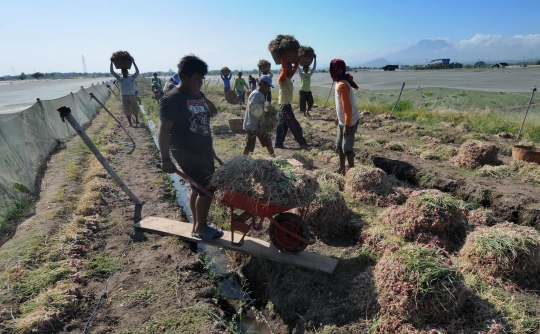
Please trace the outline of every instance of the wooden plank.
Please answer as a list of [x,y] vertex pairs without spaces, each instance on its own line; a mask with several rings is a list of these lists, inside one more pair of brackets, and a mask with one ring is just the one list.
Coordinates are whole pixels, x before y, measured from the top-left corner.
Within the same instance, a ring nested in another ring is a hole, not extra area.
[[290,158],[285,160],[290,163],[292,165],[298,167],[304,167],[303,163],[299,161],[298,160],[293,158]]
[[[141,221],[134,224],[134,227],[148,232],[166,235],[176,235],[185,240],[202,243],[264,258],[282,263],[295,265],[307,269],[314,270],[332,274],[338,264],[338,260],[306,251],[304,251],[294,255],[281,252],[268,242],[247,236],[245,238],[243,246],[239,247],[231,244],[231,233],[225,230],[225,234],[221,239],[213,240],[202,240],[191,236],[192,228],[192,224],[159,217],[146,217]],[[241,235],[239,234],[235,233],[235,242],[239,242]]]

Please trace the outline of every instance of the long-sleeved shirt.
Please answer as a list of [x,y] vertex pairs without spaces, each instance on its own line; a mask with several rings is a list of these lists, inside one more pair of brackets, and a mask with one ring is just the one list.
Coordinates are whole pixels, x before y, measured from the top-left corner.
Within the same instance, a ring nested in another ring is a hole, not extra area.
[[137,89],[135,84],[135,80],[139,73],[139,69],[135,63],[133,63],[134,66],[136,71],[133,75],[129,76],[129,74],[125,79],[124,77],[119,75],[114,71],[113,67],[113,63],[111,61],[110,69],[110,73],[116,78],[118,82],[120,87],[120,91],[121,95],[135,95],[135,93]]
[[336,109],[337,117],[340,125],[345,126],[351,126],[356,124],[360,117],[358,108],[354,94],[349,83],[345,80],[341,80],[336,83],[335,93]]
[[[279,88],[278,104],[283,105],[292,104],[293,98],[293,84],[291,79],[288,75],[288,70],[286,57],[282,55],[281,59],[281,63],[282,69],[278,78]],[[298,62],[292,67],[290,76],[292,77],[295,74],[298,67]]]
[[298,71],[300,78],[301,82],[299,90],[306,92],[310,92],[311,90],[310,85],[311,87],[311,77],[314,72],[316,68],[316,59],[315,57],[313,67],[309,73],[302,72],[302,70],[301,66],[298,67]]

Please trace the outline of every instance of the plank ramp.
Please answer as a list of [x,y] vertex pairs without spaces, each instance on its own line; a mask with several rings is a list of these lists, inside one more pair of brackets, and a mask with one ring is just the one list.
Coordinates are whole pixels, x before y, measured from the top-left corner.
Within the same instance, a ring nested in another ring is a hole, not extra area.
[[[152,233],[164,235],[175,235],[185,240],[201,243],[236,251],[250,255],[265,258],[270,260],[301,267],[306,269],[324,272],[329,274],[333,273],[339,260],[306,251],[301,252],[293,255],[284,253],[277,250],[272,244],[246,235],[243,246],[238,247],[231,244],[231,235],[230,231],[225,231],[225,235],[221,239],[215,240],[202,240],[191,236],[192,228],[192,224],[159,217],[146,217],[141,221],[134,224],[135,228]],[[241,235],[235,233],[235,242],[240,241]]]

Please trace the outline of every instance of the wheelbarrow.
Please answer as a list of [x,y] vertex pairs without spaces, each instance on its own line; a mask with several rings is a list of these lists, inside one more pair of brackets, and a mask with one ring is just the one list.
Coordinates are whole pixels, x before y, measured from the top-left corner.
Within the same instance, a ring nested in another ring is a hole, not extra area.
[[[239,247],[243,245],[245,237],[251,228],[262,229],[263,223],[265,218],[271,222],[269,229],[269,236],[272,244],[279,250],[285,253],[296,254],[302,251],[309,245],[315,244],[316,240],[315,236],[311,234],[308,226],[302,217],[294,213],[286,212],[296,207],[284,206],[267,202],[238,193],[226,190],[222,190],[224,194],[223,198],[219,199],[214,196],[213,192],[201,185],[181,171],[175,168],[175,173],[177,174],[208,196],[225,206],[230,207],[231,225],[231,244]],[[242,236],[238,242],[234,242],[234,231],[242,232]],[[239,214],[235,214],[235,209],[244,211]]]

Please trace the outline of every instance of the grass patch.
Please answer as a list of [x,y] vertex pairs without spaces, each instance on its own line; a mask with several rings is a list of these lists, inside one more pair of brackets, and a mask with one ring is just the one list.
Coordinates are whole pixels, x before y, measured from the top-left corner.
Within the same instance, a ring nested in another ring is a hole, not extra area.
[[103,278],[108,276],[113,269],[116,263],[117,259],[116,257],[112,257],[104,255],[93,255],[85,265],[86,273],[86,277],[91,278]]
[[178,311],[164,311],[154,317],[145,324],[136,329],[120,332],[124,334],[145,334],[164,333],[168,334],[185,333],[201,333],[206,328],[210,326],[209,324],[213,319],[211,310],[206,308],[198,307],[191,307],[189,308],[185,308]]
[[[5,236],[9,235],[13,232],[16,227],[18,218],[20,218],[27,208],[33,204],[32,200],[27,199],[12,203],[4,210],[0,216],[0,236]],[[0,237],[0,246],[4,241],[4,237]]]

